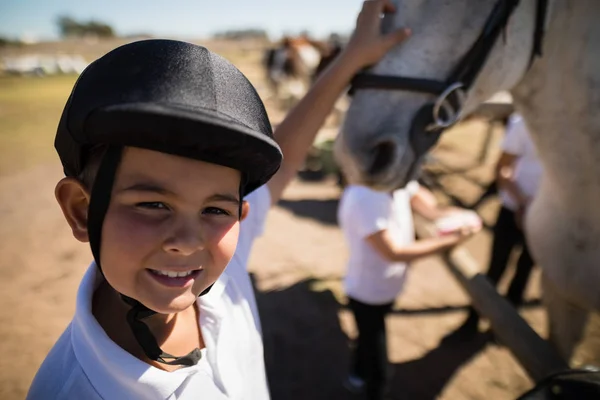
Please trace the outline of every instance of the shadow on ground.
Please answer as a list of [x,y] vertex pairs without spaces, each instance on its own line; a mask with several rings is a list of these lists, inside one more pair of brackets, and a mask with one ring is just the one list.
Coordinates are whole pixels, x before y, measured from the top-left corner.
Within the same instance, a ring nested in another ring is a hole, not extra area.
[[[334,198],[332,199],[313,199],[291,200],[280,200],[278,206],[291,212],[297,216],[312,219],[325,225],[337,226],[337,210],[339,203],[339,199]],[[448,192],[438,181],[436,176],[430,176],[422,179],[420,183],[432,190],[441,190],[450,200],[452,205],[477,211],[477,209],[489,199],[497,194],[497,188],[494,181],[485,186],[479,198],[471,204],[467,204],[457,197]],[[486,224],[484,220],[484,227],[489,230],[493,230],[493,226]]]
[[278,291],[263,292],[257,291],[257,302],[260,312],[264,338],[266,367],[273,400],[336,399],[345,399],[347,395],[341,384],[349,358],[348,339],[340,326],[338,319],[339,304],[330,291],[317,292],[311,291],[311,285],[314,281],[309,280],[300,282],[288,288]]
[[492,338],[491,333],[478,333],[472,336],[465,336],[458,330],[449,334],[440,342],[439,346],[426,354],[421,358],[398,364],[392,366],[391,399],[436,399],[441,393],[445,386],[460,368],[464,364],[485,348]]
[[[394,309],[390,312],[393,314],[400,315],[437,315],[449,313],[460,312],[467,312],[469,309],[469,305],[448,305],[450,306],[432,307],[428,308],[410,309],[401,308],[399,309]],[[539,307],[541,306],[541,299],[537,298],[524,301],[519,307],[521,309],[527,309]]]
[[[351,341],[340,326],[339,312],[346,308],[346,304],[339,304],[331,291],[316,291],[312,289],[318,281],[310,278],[278,291],[255,291],[263,325],[266,366],[273,400],[336,399],[359,399],[344,389],[343,384],[350,358]],[[421,358],[391,365],[391,388],[390,399],[428,400],[438,398],[448,383],[461,368],[486,347],[492,338],[491,333],[480,333],[466,336],[458,329],[441,339],[439,345],[425,354]],[[300,200],[281,200],[277,205],[300,217],[308,218],[326,225],[337,226],[338,199],[304,199]],[[456,312],[465,312],[469,305],[451,305],[421,309],[395,309],[391,313],[403,315],[427,315],[433,319],[442,314]],[[474,206],[478,206],[494,193],[494,185],[489,185]],[[540,307],[540,299],[533,299],[523,304],[523,308]]]
[[302,200],[280,200],[278,206],[291,212],[300,217],[309,218],[326,225],[337,226],[337,211],[339,200],[337,199],[326,199],[322,200],[312,199],[306,199]]
[[[338,313],[345,305],[340,304],[330,291],[315,291],[311,289],[316,280],[308,279],[281,290],[261,292],[257,290],[257,301],[262,321],[265,350],[266,367],[273,400],[357,399],[342,387],[350,357],[350,340],[341,328]],[[440,342],[439,346],[418,359],[392,365],[391,399],[434,399],[440,394],[447,383],[461,367],[486,346],[491,336],[485,333],[467,337],[458,331],[450,333]],[[447,309],[409,311],[413,313],[420,312],[434,315]]]

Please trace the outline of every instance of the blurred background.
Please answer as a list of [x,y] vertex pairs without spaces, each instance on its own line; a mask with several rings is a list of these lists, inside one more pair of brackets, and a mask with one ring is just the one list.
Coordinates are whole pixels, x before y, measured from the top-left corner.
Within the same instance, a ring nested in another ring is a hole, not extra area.
[[[157,1],[139,0],[94,2],[57,0],[0,0],[0,305],[0,399],[22,399],[40,363],[73,316],[76,288],[92,256],[87,246],[74,240],[53,197],[53,188],[63,174],[52,144],[60,114],[77,76],[92,61],[121,44],[152,37],[185,40],[205,46],[229,59],[250,79],[265,102],[274,127],[305,92],[322,67],[339,51],[352,31],[362,0],[305,0],[297,2],[268,0],[198,1],[187,0]],[[338,171],[331,158],[331,146],[349,100],[343,96],[319,135],[302,171],[270,214],[265,234],[257,243],[250,263],[264,328],[266,360],[273,399],[341,399],[347,396],[342,386],[350,355],[349,342],[356,334],[341,286],[347,251],[335,219],[340,190]],[[452,333],[465,318],[468,299],[437,256],[418,261],[410,274],[410,281],[389,318],[389,354],[393,367],[393,394],[398,398],[423,399],[492,399],[515,398],[533,384],[506,348],[481,336],[452,340]],[[499,207],[495,193],[479,202],[491,185],[507,112],[505,108],[497,113],[465,120],[442,137],[422,175],[442,203],[475,206],[489,227]],[[545,337],[545,315],[539,305],[539,271],[534,271],[521,314],[538,333]],[[482,266],[487,265],[490,236],[489,228],[468,243],[469,251]]]

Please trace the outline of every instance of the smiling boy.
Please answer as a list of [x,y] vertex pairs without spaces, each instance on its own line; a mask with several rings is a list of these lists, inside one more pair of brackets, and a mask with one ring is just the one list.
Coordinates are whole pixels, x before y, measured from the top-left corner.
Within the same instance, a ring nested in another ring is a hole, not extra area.
[[40,367],[28,394],[28,399],[268,399],[260,324],[251,283],[245,268],[254,238],[261,234],[269,206],[275,204],[303,161],[316,134],[335,101],[357,71],[378,61],[387,51],[406,37],[404,30],[381,36],[379,14],[392,8],[383,0],[365,1],[350,44],[273,134],[263,105],[249,81],[230,63],[200,46],[169,40],[146,40],[119,47],[91,64],[80,76],[65,106],[54,143],[67,176],[56,185],[55,195],[76,240],[90,243],[94,258],[79,287],[74,318]]

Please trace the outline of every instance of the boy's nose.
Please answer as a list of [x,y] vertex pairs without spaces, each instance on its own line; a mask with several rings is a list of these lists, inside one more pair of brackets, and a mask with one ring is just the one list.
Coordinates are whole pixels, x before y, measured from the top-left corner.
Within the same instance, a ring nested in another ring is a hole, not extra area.
[[168,252],[173,253],[177,253],[183,255],[190,255],[204,248],[204,240],[201,225],[197,222],[185,222],[177,225],[163,243],[163,249]]

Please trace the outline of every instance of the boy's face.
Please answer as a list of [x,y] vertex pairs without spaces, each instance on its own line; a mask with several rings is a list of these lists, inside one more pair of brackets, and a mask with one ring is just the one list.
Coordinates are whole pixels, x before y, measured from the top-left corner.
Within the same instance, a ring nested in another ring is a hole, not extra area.
[[[125,148],[120,166],[116,175],[110,204],[104,221],[100,251],[100,260],[106,280],[118,292],[137,300],[154,311],[165,314],[178,312],[192,305],[199,294],[216,281],[234,254],[239,236],[240,173],[233,169],[213,164],[138,148]],[[248,212],[248,205],[244,204],[242,218]]]

